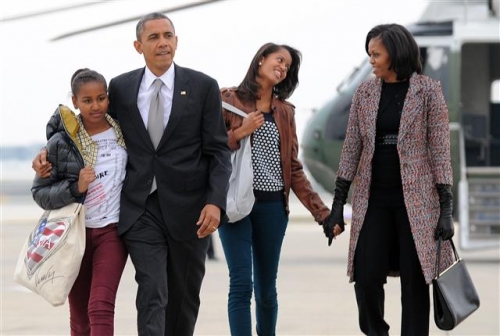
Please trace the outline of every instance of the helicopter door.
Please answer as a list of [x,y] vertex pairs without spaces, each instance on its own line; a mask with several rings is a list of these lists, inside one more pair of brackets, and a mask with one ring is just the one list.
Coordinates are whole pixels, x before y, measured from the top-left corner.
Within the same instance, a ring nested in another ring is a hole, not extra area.
[[460,168],[462,172],[459,184],[460,212],[460,239],[462,248],[475,248],[498,247],[500,243],[500,137],[500,94],[499,90],[500,68],[500,43],[467,43],[463,44],[460,55],[460,86],[459,95],[462,132],[462,142],[463,153]]
[[[492,166],[500,166],[500,80],[496,80],[492,86],[492,92],[493,100],[490,105],[490,132],[491,136],[490,153],[490,162]],[[494,97],[495,93],[498,97]]]
[[493,101],[498,94],[493,91],[497,85],[493,85],[495,81],[500,79],[500,66],[498,61],[500,57],[500,43],[467,43],[462,46],[461,55],[461,87],[460,91],[461,99],[461,121],[464,132],[466,163],[467,167],[481,167],[500,166],[500,127],[500,106],[498,101]]

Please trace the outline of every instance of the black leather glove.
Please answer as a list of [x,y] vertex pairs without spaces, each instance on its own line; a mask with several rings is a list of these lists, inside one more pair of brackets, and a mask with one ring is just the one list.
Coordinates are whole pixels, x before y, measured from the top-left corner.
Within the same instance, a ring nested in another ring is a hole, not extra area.
[[437,225],[435,233],[435,240],[439,239],[440,236],[442,240],[448,240],[452,238],[454,234],[454,224],[452,215],[453,211],[453,200],[451,188],[451,185],[441,184],[436,184],[437,191],[439,195],[440,209],[440,214]]
[[333,231],[336,224],[338,224],[343,232],[345,227],[343,208],[346,203],[351,182],[347,180],[340,177],[337,177],[335,184],[334,197],[330,214],[323,223],[323,228],[325,236],[328,238],[328,246],[330,246],[334,237]]

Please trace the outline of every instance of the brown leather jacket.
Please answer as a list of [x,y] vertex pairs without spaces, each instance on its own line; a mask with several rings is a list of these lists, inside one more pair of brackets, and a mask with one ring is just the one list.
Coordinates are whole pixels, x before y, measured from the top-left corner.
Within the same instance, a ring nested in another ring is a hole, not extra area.
[[[307,177],[304,173],[302,164],[298,158],[298,143],[294,115],[295,111],[293,105],[277,98],[273,96],[272,106],[274,118],[279,131],[280,141],[281,162],[285,187],[286,210],[289,214],[289,195],[291,188],[297,197],[313,216],[316,222],[320,223],[329,215],[330,211],[318,195],[313,189]],[[242,118],[233,113],[223,109],[224,118],[228,132],[228,144],[231,151],[236,150],[240,147],[239,143],[234,136],[233,131],[241,126],[242,122]],[[238,108],[247,113],[255,111],[255,102],[245,103],[238,98],[235,92],[236,88],[221,88],[222,100]]]

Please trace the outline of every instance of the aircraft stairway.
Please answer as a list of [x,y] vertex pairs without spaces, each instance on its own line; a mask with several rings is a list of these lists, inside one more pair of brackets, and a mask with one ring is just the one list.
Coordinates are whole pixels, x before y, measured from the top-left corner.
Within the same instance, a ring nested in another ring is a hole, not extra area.
[[467,249],[494,247],[500,246],[500,167],[467,167],[466,172],[466,179],[462,179],[459,184],[459,205],[460,239],[461,247]]

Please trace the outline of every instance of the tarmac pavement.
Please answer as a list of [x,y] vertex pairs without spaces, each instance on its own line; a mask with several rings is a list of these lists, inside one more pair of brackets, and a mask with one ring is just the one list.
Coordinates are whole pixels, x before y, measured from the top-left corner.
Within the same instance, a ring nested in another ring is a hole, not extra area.
[[[357,322],[357,308],[355,300],[353,285],[349,283],[346,274],[346,264],[349,233],[348,229],[328,247],[321,229],[298,201],[292,197],[290,221],[283,247],[278,280],[279,310],[277,335],[361,335]],[[67,304],[60,307],[52,307],[41,298],[13,282],[12,277],[20,248],[40,211],[36,207],[8,205],[1,201],[1,253],[2,265],[0,273],[1,287],[0,335],[69,335],[69,317]],[[459,251],[460,255],[466,262],[481,299],[481,307],[453,331],[447,333],[439,330],[434,326],[431,308],[431,335],[500,335],[500,248],[476,251]],[[215,237],[215,252],[218,260],[207,260],[207,269],[201,295],[201,306],[195,335],[229,335],[227,312],[228,273],[219,239]],[[124,272],[118,293],[116,306],[115,335],[136,335],[136,317],[135,300],[136,288],[133,267],[129,261]],[[386,320],[391,326],[390,335],[400,335],[400,287],[398,278],[390,278],[386,287]],[[324,200],[328,205],[331,201],[331,194],[323,193]]]

